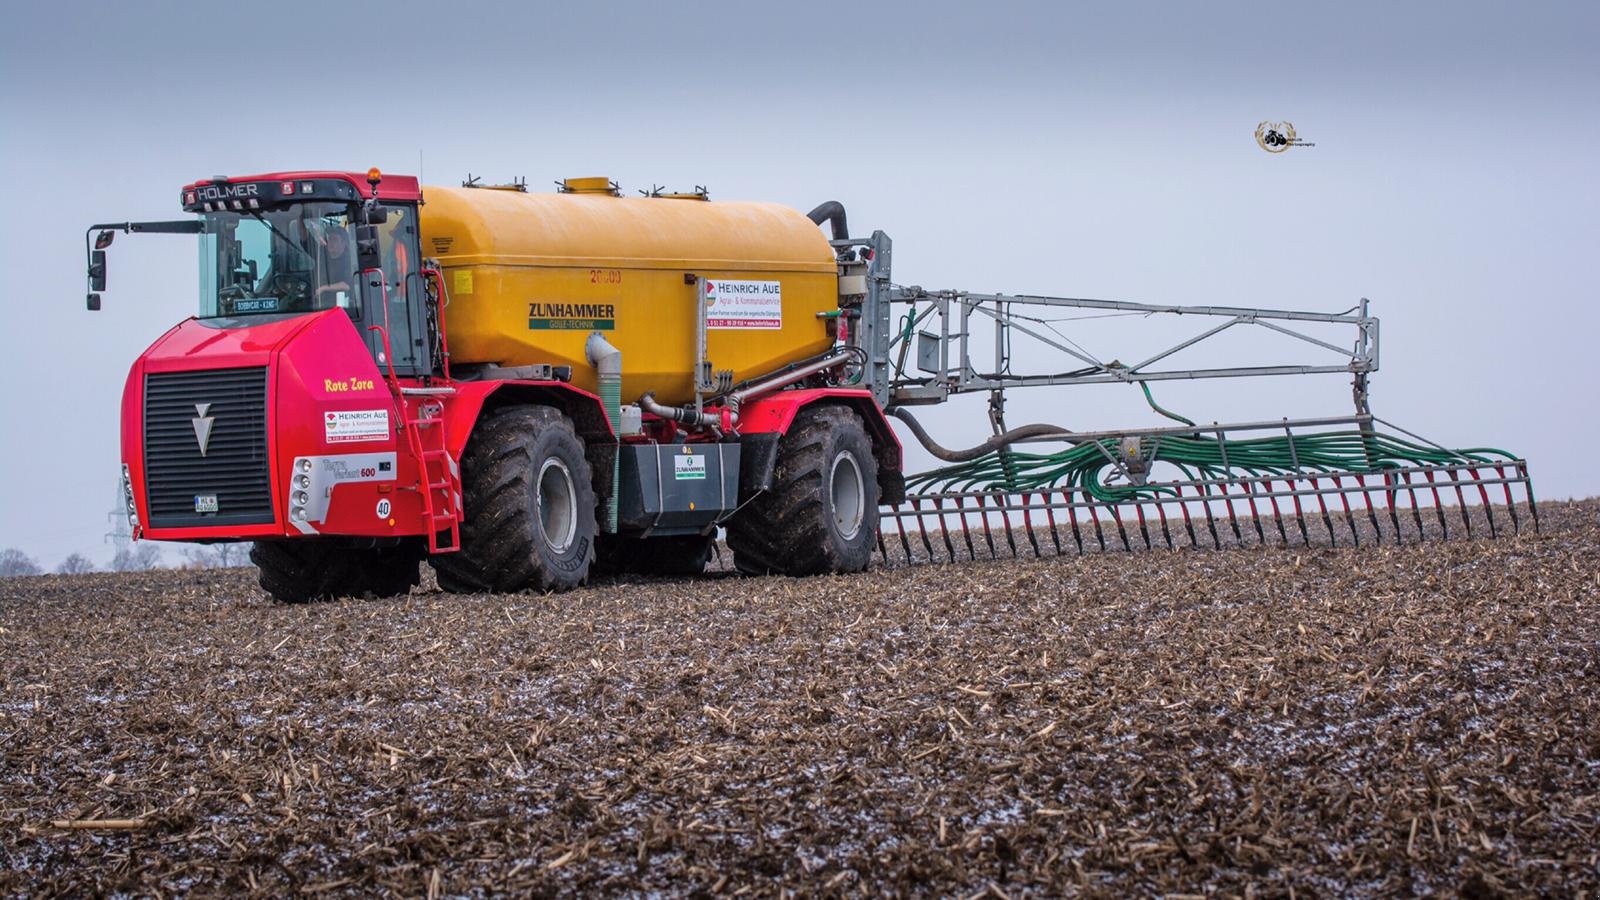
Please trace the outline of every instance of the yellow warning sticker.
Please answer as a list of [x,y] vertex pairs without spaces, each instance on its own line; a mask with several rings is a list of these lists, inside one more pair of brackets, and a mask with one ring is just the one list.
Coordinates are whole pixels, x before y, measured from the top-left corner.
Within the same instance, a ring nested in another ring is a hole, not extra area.
[[468,269],[456,269],[453,273],[453,280],[452,293],[457,294],[473,294],[473,272]]

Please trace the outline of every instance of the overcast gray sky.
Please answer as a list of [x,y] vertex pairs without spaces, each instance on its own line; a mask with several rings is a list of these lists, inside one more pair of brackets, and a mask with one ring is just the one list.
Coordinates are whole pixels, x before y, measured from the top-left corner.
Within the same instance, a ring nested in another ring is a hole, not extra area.
[[[632,188],[708,184],[714,198],[778,200],[804,210],[827,198],[845,202],[854,230],[884,229],[896,239],[895,280],[929,287],[1340,310],[1366,295],[1383,321],[1384,354],[1372,397],[1379,414],[1449,445],[1502,447],[1528,457],[1542,499],[1600,494],[1600,474],[1586,449],[1599,445],[1596,261],[1600,256],[1600,8],[1593,4],[1077,4],[411,3],[60,3],[11,6],[0,42],[0,255],[11,286],[0,343],[11,386],[0,394],[0,458],[9,477],[0,506],[0,546],[20,546],[51,565],[75,550],[100,560],[118,464],[117,405],[129,364],[154,338],[195,308],[195,252],[190,238],[121,236],[113,251],[105,312],[83,311],[82,230],[93,221],[179,217],[177,188],[198,177],[300,168],[422,170],[428,184],[525,176],[536,190],[563,176],[605,174]],[[1215,382],[1161,388],[1162,402],[1203,421],[1348,411],[1347,378],[1298,383]],[[1042,393],[1014,408],[1013,422],[1044,418],[1081,429],[1150,422],[1132,388]],[[1289,120],[1314,147],[1268,156],[1251,137],[1260,120]],[[982,411],[962,405],[930,417],[949,444],[983,438]],[[1106,345],[1084,323],[1083,342],[1110,357],[1167,333],[1117,331]]]

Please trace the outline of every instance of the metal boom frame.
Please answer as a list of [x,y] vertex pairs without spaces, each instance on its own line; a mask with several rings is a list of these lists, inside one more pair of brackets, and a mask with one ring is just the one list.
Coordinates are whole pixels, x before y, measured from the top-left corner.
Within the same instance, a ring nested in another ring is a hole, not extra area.
[[[1318,313],[1238,307],[1160,305],[1120,301],[1026,295],[978,294],[961,291],[926,291],[920,288],[897,288],[888,294],[888,303],[910,306],[906,327],[889,341],[891,352],[900,349],[890,385],[890,402],[909,405],[944,402],[951,394],[1037,386],[1151,382],[1168,380],[1338,373],[1366,374],[1378,370],[1378,320],[1367,313],[1367,300],[1361,300],[1358,313]],[[1159,314],[1217,319],[1223,321],[1131,365],[1103,361],[1058,333],[1050,337],[1037,326],[1050,324],[1041,316],[1027,314],[1033,308],[1045,310],[1078,309],[1149,315]],[[1238,326],[1254,325],[1340,355],[1342,362],[1160,370],[1156,364]],[[1033,374],[1011,374],[1013,333],[1019,333],[1084,364],[1074,371]],[[972,360],[972,320],[980,315],[994,321],[994,367],[988,372],[980,371]],[[1282,323],[1350,324],[1357,331],[1349,349],[1313,337]],[[930,377],[911,376],[905,370],[907,349],[915,331],[917,369]]]
[[[1307,545],[1393,541],[1477,531],[1467,505],[1481,501],[1480,522],[1492,536],[1502,530],[1493,510],[1500,505],[1515,532],[1523,529],[1513,488],[1518,486],[1536,531],[1538,518],[1526,462],[1519,458],[1489,459],[1473,451],[1453,451],[1371,415],[1366,378],[1379,369],[1379,323],[1365,298],[1344,313],[1225,306],[1189,306],[1033,295],[990,294],[895,285],[891,277],[892,242],[881,230],[868,237],[834,240],[840,275],[841,311],[851,326],[845,342],[865,352],[859,381],[885,409],[940,403],[962,393],[988,392],[997,454],[1004,461],[1018,443],[1050,443],[1092,446],[1119,477],[1140,489],[1096,493],[1081,485],[1018,487],[1011,482],[982,489],[952,490],[938,471],[914,478],[925,486],[881,513],[879,549],[889,563],[888,547],[897,543],[907,561],[979,557],[972,538],[980,532],[993,557],[997,530],[1014,556],[1020,531],[1034,555],[1041,555],[1041,529],[1055,552],[1113,549],[1103,530],[1114,522],[1124,550],[1133,550],[1124,525],[1136,519],[1144,549],[1176,546],[1167,513],[1182,522],[1187,546],[1243,544],[1252,525],[1256,543],[1291,543],[1291,534]],[[1349,417],[1039,434],[1004,436],[1005,391],[1012,388],[1337,373],[1351,374],[1355,414]],[[1208,320],[1205,328],[1132,364],[1102,360],[1053,327],[1052,313],[1080,309],[1109,315],[1182,316]],[[1174,355],[1248,325],[1287,337],[1335,357],[1271,365],[1162,368]],[[1149,466],[1161,458],[1163,439],[1214,436],[1224,475],[1148,480]],[[1353,464],[1335,469],[1295,456],[1301,442],[1332,426],[1354,427],[1366,449]],[[1291,463],[1262,472],[1229,457],[1230,432],[1280,432]],[[1013,339],[1019,335],[1074,361],[1074,367],[1040,372],[1013,372]],[[1373,430],[1377,422],[1417,440],[1416,454],[1398,460],[1371,455],[1388,439]],[[974,321],[993,323],[993,365],[985,371],[974,363]],[[1346,347],[1305,332],[1304,325],[1345,326],[1353,331]],[[1464,530],[1450,528],[1442,510],[1457,505]],[[1219,521],[1226,521],[1234,540],[1219,538]],[[1149,525],[1159,520],[1161,540],[1152,542]],[[929,539],[929,519],[945,550]],[[920,536],[920,549],[907,533],[908,522]],[[1431,506],[1434,516],[1426,525],[1420,511]],[[1080,525],[1097,536],[1087,543]],[[1070,523],[1073,541],[1061,540]]]
[[[936,404],[955,394],[1038,386],[1149,382],[1191,379],[1346,373],[1362,378],[1379,369],[1379,320],[1370,314],[1365,297],[1351,311],[1332,313],[1226,306],[1190,306],[1020,294],[991,294],[901,286],[892,283],[892,242],[881,230],[870,237],[831,241],[840,258],[841,305],[858,313],[850,342],[865,351],[869,361],[860,381],[884,406]],[[1132,365],[1103,361],[1049,327],[1049,321],[1030,310],[1090,310],[1111,314],[1184,316],[1221,321]],[[1254,325],[1337,355],[1339,362],[1320,361],[1300,364],[1179,369],[1154,369],[1158,363],[1234,328]],[[1021,334],[1082,364],[1073,370],[1025,374],[1011,373],[1013,334]],[[985,372],[973,362],[973,320],[977,316],[994,322],[994,366]],[[1347,348],[1296,330],[1293,322],[1352,326],[1355,332]],[[918,375],[906,370],[914,337]],[[907,309],[901,327],[891,325],[896,307]]]

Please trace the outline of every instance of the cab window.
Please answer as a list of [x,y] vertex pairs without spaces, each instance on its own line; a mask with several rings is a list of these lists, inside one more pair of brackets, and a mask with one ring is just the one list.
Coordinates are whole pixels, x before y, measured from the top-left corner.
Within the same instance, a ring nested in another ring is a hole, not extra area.
[[[382,297],[385,308],[371,318],[372,324],[384,326],[388,331],[396,368],[421,371],[428,368],[423,321],[424,301],[416,206],[409,204],[388,204],[383,207],[387,216],[385,221],[377,226],[379,237],[379,258],[382,274]],[[369,294],[369,303],[377,299]]]
[[340,307],[359,317],[359,293],[355,289],[355,255],[353,251],[353,223],[348,205],[332,203],[303,203],[275,209],[236,212],[218,211],[201,215],[200,252],[200,314],[204,317],[226,317],[305,312]]

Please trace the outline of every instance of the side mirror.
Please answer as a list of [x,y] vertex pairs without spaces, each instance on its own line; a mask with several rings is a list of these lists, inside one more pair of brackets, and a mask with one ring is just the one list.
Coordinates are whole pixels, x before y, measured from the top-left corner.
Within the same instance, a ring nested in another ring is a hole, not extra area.
[[362,212],[365,223],[375,225],[386,223],[388,218],[388,208],[372,205],[362,205]]
[[[106,287],[106,252],[102,249],[97,249],[91,252],[91,263],[89,269],[89,278],[91,291],[96,292],[104,291]],[[111,232],[102,232],[103,236]]]
[[95,250],[103,250],[109,248],[113,241],[115,232],[111,230],[102,230],[97,235],[94,244]]
[[358,267],[363,270],[381,267],[381,259],[379,249],[379,238],[378,231],[375,225],[366,224],[357,226],[355,230]]
[[89,311],[99,311],[101,308],[101,298],[99,293],[88,293],[86,301],[86,306]]

